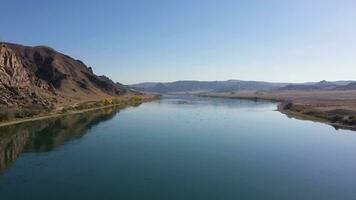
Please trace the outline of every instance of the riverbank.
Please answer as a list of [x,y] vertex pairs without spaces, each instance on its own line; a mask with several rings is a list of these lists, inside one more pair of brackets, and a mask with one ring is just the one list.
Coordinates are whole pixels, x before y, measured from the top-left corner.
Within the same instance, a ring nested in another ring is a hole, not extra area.
[[267,91],[262,92],[247,92],[225,93],[207,93],[201,94],[198,96],[242,99],[257,100],[265,100],[279,103],[277,110],[286,115],[297,119],[313,121],[328,124],[338,129],[356,130],[356,91]]
[[137,106],[145,102],[147,102],[155,100],[159,98],[159,96],[157,95],[148,95],[144,96],[139,97],[141,98],[134,97],[136,98],[123,98],[119,100],[121,102],[117,103],[113,103],[113,101],[110,102],[109,100],[103,100],[99,102],[90,102],[90,105],[94,107],[86,108],[85,108],[80,107],[88,102],[84,102],[81,104],[72,105],[70,108],[66,107],[57,108],[55,111],[48,113],[42,113],[41,115],[25,118],[16,118],[10,121],[8,121],[0,122],[0,127],[8,126],[22,123],[35,121],[59,117],[63,116],[68,115],[78,114],[92,111],[102,109],[113,107],[119,107],[124,108],[128,107]]

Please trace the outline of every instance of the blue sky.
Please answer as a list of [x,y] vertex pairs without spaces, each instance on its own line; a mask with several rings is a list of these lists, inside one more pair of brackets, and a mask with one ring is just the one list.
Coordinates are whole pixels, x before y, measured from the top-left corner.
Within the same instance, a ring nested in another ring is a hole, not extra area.
[[0,20],[0,38],[5,41],[29,45],[48,45],[62,52],[84,61],[87,65],[92,66],[97,74],[105,74],[114,80],[127,84],[148,81],[202,80],[224,80],[231,79],[297,82],[325,80],[356,80],[356,0],[247,0],[243,1],[233,0],[116,0],[100,1],[88,0],[84,1],[74,0],[0,0],[1,5]]

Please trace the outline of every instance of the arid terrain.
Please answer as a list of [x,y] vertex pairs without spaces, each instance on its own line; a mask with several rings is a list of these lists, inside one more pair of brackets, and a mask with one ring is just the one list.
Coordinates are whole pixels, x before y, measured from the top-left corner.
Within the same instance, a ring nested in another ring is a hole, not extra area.
[[222,93],[208,93],[200,94],[200,96],[231,98],[248,99],[258,100],[260,99],[281,102],[278,109],[289,116],[303,119],[318,121],[330,124],[337,128],[356,129],[356,90],[276,90],[274,91],[261,91],[257,92],[253,91]]
[[0,122],[9,121],[43,115],[49,115],[55,113],[65,113],[69,111],[88,109],[116,104],[125,105],[135,104],[152,99],[155,96],[139,92],[119,83],[114,82],[106,76],[99,76],[94,73],[92,68],[87,66],[81,61],[59,52],[47,46],[38,46],[32,47],[9,43],[1,42],[0,45]]

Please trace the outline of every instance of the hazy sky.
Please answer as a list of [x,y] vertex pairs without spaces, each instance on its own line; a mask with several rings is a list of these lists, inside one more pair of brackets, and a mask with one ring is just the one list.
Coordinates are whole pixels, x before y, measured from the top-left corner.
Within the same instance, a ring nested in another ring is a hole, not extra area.
[[81,60],[93,67],[96,74],[104,74],[115,80],[126,84],[147,81],[202,80],[222,80],[231,79],[300,82],[322,80],[356,79],[356,0],[243,0],[198,0],[112,0],[108,1],[40,0],[0,0],[0,38],[6,41],[30,45],[47,45]]

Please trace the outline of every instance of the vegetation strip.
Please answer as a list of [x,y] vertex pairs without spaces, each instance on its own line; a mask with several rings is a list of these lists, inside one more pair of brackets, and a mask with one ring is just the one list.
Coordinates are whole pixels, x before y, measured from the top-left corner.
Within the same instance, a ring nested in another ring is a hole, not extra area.
[[[51,118],[60,117],[66,115],[77,114],[91,111],[105,108],[114,107],[121,107],[123,108],[131,106],[137,106],[143,103],[144,102],[153,100],[158,98],[157,96],[149,98],[142,98],[135,96],[132,97],[128,99],[104,99],[98,102],[85,102],[80,104],[76,106],[68,107],[66,107],[57,112],[43,113],[39,113],[38,115],[34,115],[29,117],[21,118],[15,118],[5,121],[0,122],[0,127],[18,124],[26,122],[36,121]],[[6,114],[2,111],[0,114],[0,119],[3,119],[4,115],[8,115]],[[44,114],[43,117],[39,115]]]

